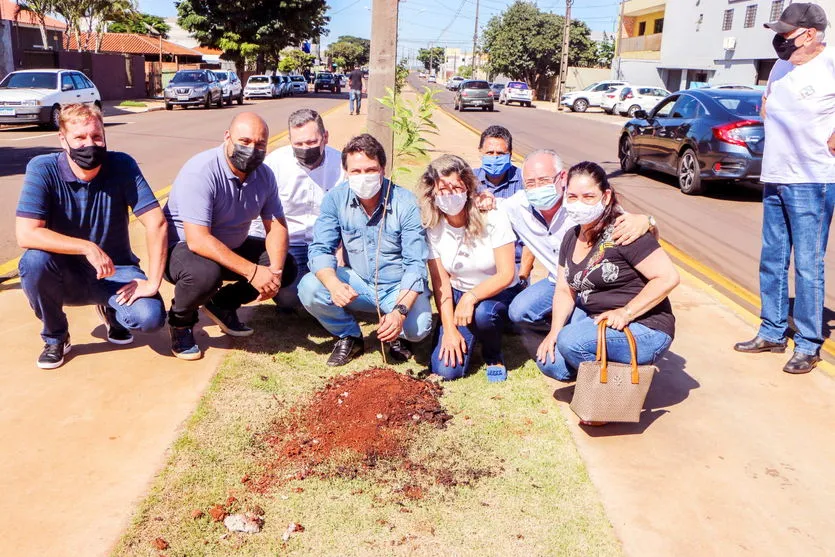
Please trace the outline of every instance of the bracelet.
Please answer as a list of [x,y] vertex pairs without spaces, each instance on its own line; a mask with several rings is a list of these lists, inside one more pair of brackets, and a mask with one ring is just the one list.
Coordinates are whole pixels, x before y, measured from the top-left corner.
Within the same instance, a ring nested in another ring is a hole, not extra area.
[[257,273],[258,266],[256,263],[254,271],[252,275],[248,280],[248,284],[251,284],[251,282],[255,277],[255,276]]
[[623,310],[626,312],[627,316],[631,319],[635,316],[634,315],[630,308],[627,306],[623,306]]
[[476,303],[478,303],[482,300],[477,296],[470,290],[465,293],[468,294],[474,299]]

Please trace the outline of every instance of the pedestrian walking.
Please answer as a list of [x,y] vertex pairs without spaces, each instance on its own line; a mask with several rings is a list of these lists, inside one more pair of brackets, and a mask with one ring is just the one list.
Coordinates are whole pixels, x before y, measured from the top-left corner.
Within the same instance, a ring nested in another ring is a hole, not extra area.
[[823,343],[823,312],[825,295],[824,259],[835,200],[835,49],[823,42],[828,20],[823,9],[814,3],[794,3],[785,9],[778,20],[764,24],[774,32],[773,46],[779,58],[771,71],[763,101],[765,140],[761,176],[763,185],[763,222],[760,267],[761,324],[755,339],[735,344],[735,350],[742,352],[784,352],[786,348],[789,311],[788,269],[793,251],[795,271],[795,298],[792,317],[796,328],[794,353],[782,370],[794,374],[809,373],[820,360],[820,349]]
[[348,76],[349,84],[349,114],[354,115],[359,115],[360,111],[362,96],[365,88],[364,85],[365,75],[359,66],[355,66],[353,70]]

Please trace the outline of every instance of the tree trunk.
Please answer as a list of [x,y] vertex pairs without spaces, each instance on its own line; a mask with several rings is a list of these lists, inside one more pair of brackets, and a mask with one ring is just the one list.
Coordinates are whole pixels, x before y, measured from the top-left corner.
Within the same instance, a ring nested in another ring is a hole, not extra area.
[[42,15],[38,15],[38,24],[42,41],[42,45],[45,51],[48,49],[48,41],[46,28],[45,23],[45,17]]
[[260,74],[264,74],[266,69],[265,64],[264,54],[262,52],[258,52],[256,59],[256,73]]

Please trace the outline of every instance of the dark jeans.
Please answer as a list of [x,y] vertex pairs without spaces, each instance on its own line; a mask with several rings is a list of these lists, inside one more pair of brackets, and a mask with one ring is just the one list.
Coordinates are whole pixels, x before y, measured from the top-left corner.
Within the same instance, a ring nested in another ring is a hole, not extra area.
[[[179,242],[170,248],[164,278],[175,286],[175,292],[169,313],[169,325],[176,327],[193,327],[198,321],[197,309],[209,300],[221,309],[237,310],[240,306],[254,301],[258,296],[258,291],[248,283],[248,277],[243,277],[213,261],[192,252],[185,242]],[[248,237],[241,246],[231,251],[251,262],[268,267],[270,262],[263,239]],[[282,274],[282,287],[292,283],[297,273],[297,268],[292,256],[287,255]],[[233,282],[221,288],[223,280]]]
[[294,308],[301,305],[298,294],[298,285],[303,276],[309,272],[308,263],[308,245],[289,245],[287,260],[292,257],[295,263],[297,270],[296,276],[293,282],[282,288],[274,300],[278,306],[286,308]]
[[116,303],[116,292],[134,279],[147,279],[146,275],[136,266],[115,266],[115,275],[104,279],[97,279],[95,271],[84,256],[57,254],[31,249],[25,252],[18,263],[22,287],[36,316],[43,322],[42,337],[47,344],[61,344],[68,336],[68,322],[63,306],[105,305],[115,309],[117,321],[126,328],[151,333],[164,325],[165,313],[162,299],[158,294],[151,298],[140,298],[130,306]]
[[[436,374],[448,379],[456,379],[464,376],[469,369],[473,350],[476,342],[481,343],[483,360],[488,364],[503,362],[502,347],[502,333],[508,322],[508,306],[521,289],[517,286],[505,290],[492,297],[481,301],[475,307],[473,319],[469,327],[457,326],[458,330],[465,340],[467,351],[464,355],[463,365],[456,362],[448,366],[439,358],[444,330],[442,324],[437,327],[433,343],[433,350],[430,363],[430,369]],[[452,288],[453,304],[457,305],[464,292]]]

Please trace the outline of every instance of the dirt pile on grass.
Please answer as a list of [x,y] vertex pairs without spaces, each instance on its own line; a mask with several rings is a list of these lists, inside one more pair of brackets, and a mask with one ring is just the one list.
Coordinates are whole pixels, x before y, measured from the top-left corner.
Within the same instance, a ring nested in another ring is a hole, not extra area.
[[364,466],[374,466],[378,460],[404,459],[422,423],[442,428],[451,417],[440,404],[439,398],[443,390],[439,385],[416,379],[387,368],[374,368],[335,378],[316,394],[307,405],[293,409],[288,422],[275,424],[265,440],[278,457],[272,464],[269,477],[258,483],[261,490],[280,481],[278,474],[280,468],[301,470],[287,479],[302,479],[333,456],[345,457],[346,453],[355,455]]

